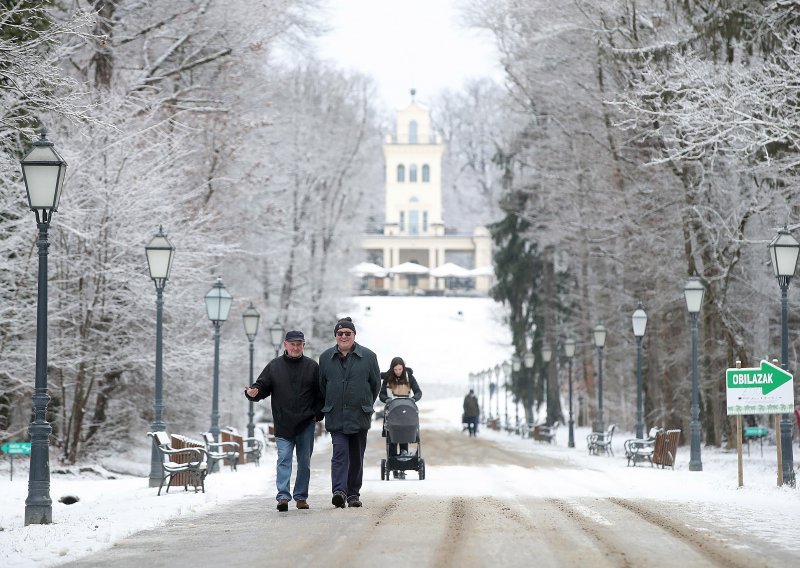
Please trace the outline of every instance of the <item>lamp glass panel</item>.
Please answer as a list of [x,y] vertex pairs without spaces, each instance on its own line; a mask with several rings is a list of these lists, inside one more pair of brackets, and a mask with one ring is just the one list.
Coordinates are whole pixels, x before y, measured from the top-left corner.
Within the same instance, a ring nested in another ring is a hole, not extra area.
[[56,208],[60,194],[60,190],[63,183],[63,176],[61,170],[66,168],[65,162],[53,151],[51,146],[35,146],[22,162],[22,166],[25,182],[29,197],[31,208]]
[[542,354],[543,360],[545,363],[549,363],[552,357],[552,349],[549,347],[543,347],[542,350]]
[[270,329],[270,337],[272,345],[276,347],[282,343],[283,337],[283,330],[279,323],[276,321]]
[[646,313],[643,309],[639,308],[634,311],[632,316],[632,320],[633,332],[636,337],[640,337],[644,336],[646,328],[647,321],[647,317]]
[[795,272],[798,256],[800,252],[800,244],[789,232],[781,232],[777,236],[769,245],[772,259],[773,269],[776,276],[793,276]]
[[534,360],[534,355],[531,351],[527,351],[524,355],[524,363],[525,367],[529,369],[533,367],[535,359]]
[[205,299],[208,317],[213,321],[226,321],[229,313],[232,302],[232,297],[223,286],[215,286],[206,294]]
[[604,347],[607,332],[605,327],[601,323],[595,327],[593,331],[594,341],[596,347],[600,348]]
[[565,342],[564,346],[565,354],[568,358],[572,358],[574,356],[576,344],[574,339],[568,338]]
[[701,282],[696,279],[690,279],[684,287],[684,294],[687,306],[687,310],[691,313],[699,313],[701,309],[705,290]]
[[514,372],[518,372],[521,368],[521,364],[519,360],[516,360],[512,362],[512,369]]
[[150,276],[153,279],[168,279],[174,254],[174,249],[165,236],[160,234],[153,237],[145,248],[147,257]]
[[256,309],[251,304],[243,315],[243,322],[246,334],[249,337],[254,337],[257,333],[259,323],[260,319],[260,315]]

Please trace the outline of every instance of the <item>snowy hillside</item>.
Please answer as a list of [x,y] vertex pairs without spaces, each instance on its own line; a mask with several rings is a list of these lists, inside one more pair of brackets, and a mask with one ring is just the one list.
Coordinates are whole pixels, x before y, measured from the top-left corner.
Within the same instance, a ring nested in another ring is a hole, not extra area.
[[489,298],[461,297],[361,296],[352,298],[353,309],[338,315],[353,317],[357,332],[357,341],[376,352],[382,372],[387,370],[393,356],[401,356],[414,373],[427,397],[460,394],[468,386],[468,374],[490,368],[510,358],[512,353],[510,332],[503,322],[504,308]]

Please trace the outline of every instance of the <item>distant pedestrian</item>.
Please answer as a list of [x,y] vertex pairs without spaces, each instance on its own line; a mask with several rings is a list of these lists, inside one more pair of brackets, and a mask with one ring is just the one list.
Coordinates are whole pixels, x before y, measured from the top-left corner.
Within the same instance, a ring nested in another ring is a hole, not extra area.
[[[293,498],[298,509],[308,509],[308,496],[310,477],[310,462],[313,451],[316,420],[321,422],[323,399],[319,384],[319,366],[314,360],[303,355],[305,342],[303,331],[288,331],[283,342],[284,353],[268,363],[252,386],[245,388],[245,395],[249,400],[258,401],[271,395],[271,403],[277,452],[276,495],[277,511],[284,512],[288,510],[289,501]],[[293,452],[297,455],[297,470],[293,492],[290,492]]]
[[463,422],[467,424],[468,426],[469,435],[473,437],[476,436],[478,427],[480,412],[478,400],[472,388],[465,397],[463,403]]
[[336,345],[323,352],[319,359],[320,386],[324,399],[325,428],[331,435],[333,450],[331,461],[332,504],[337,507],[361,507],[360,493],[363,475],[363,459],[375,401],[380,387],[380,371],[375,353],[355,342],[356,330],[351,318],[347,317],[336,322],[334,329]]
[[[380,400],[386,404],[386,412],[388,412],[393,398],[412,398],[415,402],[421,399],[422,393],[412,369],[405,366],[404,360],[400,357],[394,357],[387,372],[381,374],[382,383],[379,395]],[[408,453],[408,443],[390,444],[388,448],[388,456],[404,455]],[[396,478],[405,479],[405,473],[397,470],[394,474]]]

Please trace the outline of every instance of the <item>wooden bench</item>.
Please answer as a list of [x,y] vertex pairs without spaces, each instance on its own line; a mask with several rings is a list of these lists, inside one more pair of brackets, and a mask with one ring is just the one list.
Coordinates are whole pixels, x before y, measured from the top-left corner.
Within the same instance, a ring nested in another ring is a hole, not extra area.
[[221,442],[232,442],[237,444],[241,450],[238,462],[240,464],[244,464],[248,462],[255,462],[257,466],[260,464],[260,459],[262,451],[263,445],[261,441],[254,437],[243,437],[235,428],[229,427],[220,431],[220,438]]
[[592,432],[587,437],[587,444],[590,455],[598,455],[602,452],[608,455],[614,456],[612,445],[613,434],[617,424],[611,424],[605,432]]
[[159,497],[164,484],[167,484],[167,494],[171,485],[184,485],[184,491],[188,491],[188,485],[192,485],[197,493],[199,487],[205,493],[204,480],[208,471],[208,457],[204,448],[192,447],[175,448],[171,437],[164,431],[148,433],[159,452],[162,460],[161,472],[162,476],[158,492]]
[[628,466],[635,466],[637,462],[647,460],[653,466],[652,458],[655,448],[656,437],[661,432],[660,428],[654,427],[650,429],[647,439],[629,439],[624,442],[624,448]]
[[662,469],[667,466],[671,466],[673,470],[678,446],[680,438],[680,430],[675,429],[659,432],[656,436],[652,458],[652,464],[660,465]]
[[218,461],[226,462],[230,466],[232,471],[236,470],[240,455],[239,444],[232,442],[215,442],[212,432],[204,432],[202,435],[209,462],[209,471],[213,472],[216,470],[215,465]]
[[559,424],[558,422],[557,422],[550,426],[544,424],[535,426],[533,430],[533,436],[534,440],[541,441],[545,441],[549,443],[554,443]]

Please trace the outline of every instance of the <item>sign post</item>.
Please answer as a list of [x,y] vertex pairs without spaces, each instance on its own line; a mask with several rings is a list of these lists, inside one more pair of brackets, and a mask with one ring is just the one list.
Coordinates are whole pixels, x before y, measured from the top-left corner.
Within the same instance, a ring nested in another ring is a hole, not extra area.
[[[741,433],[738,419],[741,415],[758,414],[779,414],[794,412],[794,395],[793,376],[775,364],[762,359],[758,368],[741,368],[741,363],[737,360],[737,367],[726,370],[726,386],[727,414],[737,416],[737,444],[740,468],[739,481],[741,487],[743,483],[741,469]],[[778,486],[783,484],[780,431],[776,427],[776,437],[778,468]]]
[[17,455],[29,455],[31,452],[31,442],[10,442],[0,446],[0,451],[1,451],[9,456],[10,466],[10,480],[13,481],[13,469],[14,457]]

